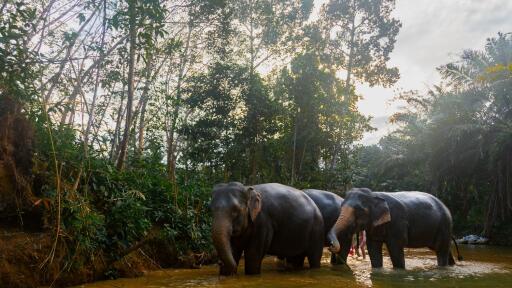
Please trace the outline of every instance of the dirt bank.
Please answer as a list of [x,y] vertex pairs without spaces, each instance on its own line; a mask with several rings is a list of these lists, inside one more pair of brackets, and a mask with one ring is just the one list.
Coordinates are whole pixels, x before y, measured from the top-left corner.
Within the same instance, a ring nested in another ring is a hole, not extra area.
[[54,235],[46,232],[26,232],[9,228],[0,228],[0,245],[1,249],[0,258],[0,287],[39,287],[43,286],[66,287],[94,281],[121,277],[125,278],[138,277],[149,271],[171,267],[184,267],[191,268],[198,267],[203,263],[211,263],[212,255],[202,254],[191,254],[187,256],[178,257],[164,253],[158,256],[158,248],[156,244],[147,245],[133,251],[118,261],[113,262],[101,252],[86,259],[80,259],[71,255],[63,243],[58,243],[52,262],[48,260],[54,242]]
[[54,237],[48,233],[26,232],[9,229],[0,229],[0,246],[2,250],[0,254],[0,287],[34,287],[45,286],[64,287],[111,277],[133,277],[142,275],[146,271],[161,268],[141,251],[135,251],[116,263],[110,268],[106,267],[104,258],[100,253],[84,263],[80,263],[68,255],[66,247],[62,244],[58,244],[52,261],[48,258],[52,249]]

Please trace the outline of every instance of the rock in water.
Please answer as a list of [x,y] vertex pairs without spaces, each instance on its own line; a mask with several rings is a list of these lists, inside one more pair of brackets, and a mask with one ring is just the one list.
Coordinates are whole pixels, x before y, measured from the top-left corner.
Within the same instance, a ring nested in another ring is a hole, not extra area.
[[467,235],[462,238],[456,240],[457,243],[462,244],[487,244],[489,240],[489,239],[485,237],[472,234],[471,235]]

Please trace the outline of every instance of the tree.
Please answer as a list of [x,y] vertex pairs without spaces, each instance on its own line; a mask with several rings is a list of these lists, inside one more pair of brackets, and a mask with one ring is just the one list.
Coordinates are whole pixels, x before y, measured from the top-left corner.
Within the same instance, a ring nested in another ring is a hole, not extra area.
[[[328,59],[324,49],[326,39],[322,38],[318,25],[314,23],[305,27],[302,36],[302,51],[293,58],[289,67],[282,69],[276,81],[273,98],[278,99],[282,107],[281,115],[286,115],[283,119],[282,141],[281,145],[291,145],[284,153],[287,158],[289,181],[292,185],[296,180],[305,183],[318,183],[332,188],[350,185],[351,180],[349,163],[354,151],[354,143],[362,138],[363,133],[369,130],[368,118],[360,114],[355,105],[358,97],[344,98],[344,89],[343,82],[336,77],[336,73]],[[347,164],[334,175],[321,167],[331,158],[330,149],[333,145],[341,145],[340,162]]]
[[391,120],[399,125],[398,129],[379,142],[380,153],[372,154],[375,173],[377,180],[371,182],[374,187],[386,187],[390,190],[418,189],[428,191],[439,196],[452,208],[456,226],[489,236],[506,227],[512,213],[512,189],[510,185],[512,136],[511,132],[512,122],[510,92],[512,88],[512,36],[500,33],[497,37],[488,39],[484,50],[467,50],[462,53],[459,60],[442,66],[438,69],[444,81],[441,85],[435,86],[427,93],[423,95],[414,92],[402,94],[398,97],[408,103],[407,109],[393,115]]
[[378,85],[389,86],[395,83],[399,77],[398,68],[390,68],[386,65],[390,58],[390,54],[393,50],[401,24],[399,20],[391,17],[391,13],[395,6],[395,0],[381,0],[377,1],[365,0],[331,0],[322,7],[321,13],[324,32],[329,40],[328,47],[333,62],[340,68],[346,71],[345,85],[348,93],[352,87],[353,77],[357,81],[367,83],[371,86]]
[[[395,83],[399,77],[398,69],[387,67],[389,56],[393,49],[401,24],[397,19],[390,17],[395,5],[395,0],[372,1],[368,0],[361,1],[355,0],[333,0],[323,5],[320,15],[323,28],[327,42],[328,56],[332,62],[335,69],[343,69],[346,74],[344,86],[344,95],[348,103],[353,102],[349,98],[353,97],[353,77],[357,81],[370,84],[370,86],[378,85],[389,86]],[[338,155],[342,149],[339,144],[335,143],[332,149],[331,171],[334,171]],[[348,113],[346,110],[341,113]]]
[[273,106],[265,91],[260,78],[257,74],[257,69],[271,60],[293,50],[293,46],[296,35],[300,32],[300,28],[308,19],[313,7],[313,0],[288,0],[284,1],[254,0],[245,0],[241,1],[229,1],[228,8],[232,13],[237,30],[234,35],[239,38],[240,46],[244,64],[248,66],[249,80],[249,87],[244,98],[247,105],[247,110],[245,119],[244,136],[247,142],[250,174],[249,183],[257,182],[258,159],[261,155],[262,145],[268,133],[263,130],[262,122],[271,121],[271,114],[266,113],[269,107]]
[[[184,157],[195,168],[207,169],[213,174],[213,178],[222,181],[227,177],[241,171],[245,166],[239,157],[243,150],[240,141],[243,118],[235,112],[243,109],[241,98],[241,94],[247,87],[247,70],[235,64],[221,63],[213,63],[207,73],[196,75],[190,80],[191,86],[184,91],[189,95],[185,103],[195,112],[195,119],[180,130],[188,144]],[[216,177],[220,171],[221,177]]]
[[[116,167],[120,170],[123,169],[126,158],[128,143],[130,139],[133,120],[133,105],[135,90],[135,59],[137,52],[141,50],[137,43],[147,46],[153,47],[155,38],[163,36],[162,23],[165,18],[165,9],[160,2],[148,2],[136,0],[127,0],[127,19],[128,39],[129,43],[127,84],[128,88],[127,92],[126,113],[125,125],[122,139],[120,145],[120,149]],[[147,61],[148,63],[146,71],[151,70],[152,64],[152,52],[150,52]],[[146,102],[145,95],[142,95],[140,106],[145,108],[144,103]],[[148,94],[149,79],[143,93]],[[145,75],[151,75],[148,71]],[[140,26],[141,32],[138,31]],[[122,22],[122,14],[120,18]],[[146,77],[151,79],[151,76]]]
[[134,82],[135,64],[136,45],[137,37],[136,16],[137,18],[136,9],[136,4],[137,0],[127,0],[128,6],[129,21],[128,25],[129,29],[129,43],[130,47],[129,49],[128,72],[128,81],[127,104],[126,103],[127,110],[126,115],[125,126],[121,143],[120,152],[118,157],[117,166],[119,170],[123,170],[127,151],[130,134],[131,125],[132,121],[132,115],[134,92],[135,86]]

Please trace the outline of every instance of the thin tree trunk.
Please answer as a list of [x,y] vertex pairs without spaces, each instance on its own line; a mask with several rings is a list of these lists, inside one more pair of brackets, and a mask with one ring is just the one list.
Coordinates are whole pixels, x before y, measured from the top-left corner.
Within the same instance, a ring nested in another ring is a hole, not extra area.
[[[167,162],[168,178],[172,183],[176,184],[175,165],[176,167],[175,142],[174,136],[176,128],[182,94],[182,85],[185,75],[185,68],[188,64],[188,56],[190,47],[191,35],[194,27],[193,27],[192,23],[189,23],[186,43],[185,48],[181,56],[180,64],[180,68],[176,90],[176,100],[172,115],[170,131],[168,132],[167,155]],[[177,194],[177,189],[174,193]],[[176,187],[178,185],[173,185]]]
[[[295,170],[296,154],[297,136],[297,115],[295,118],[294,128],[293,145],[292,163],[291,172],[291,181],[290,185],[294,186],[293,185],[295,180]],[[297,113],[298,115],[298,112]]]
[[[254,24],[253,11],[254,7],[253,1],[250,1],[249,13],[250,15],[250,21],[249,25],[250,29],[250,64],[249,87],[249,96],[253,98],[254,86],[255,62],[256,58],[256,53],[254,41]],[[255,129],[255,134],[249,136],[251,137],[250,142],[251,144],[249,150],[250,154],[249,156],[251,168],[250,166],[251,173],[250,176],[250,184],[256,184],[257,165],[257,161],[256,157],[258,147],[257,146],[257,140],[259,132],[258,123],[252,123],[248,125],[254,125]],[[248,111],[248,115],[254,112]],[[254,109],[250,106],[249,109]]]
[[125,163],[125,158],[126,158],[128,142],[130,137],[130,128],[132,120],[132,109],[134,94],[134,79],[136,43],[137,32],[136,29],[136,10],[135,4],[136,0],[130,0],[128,5],[129,15],[129,40],[130,44],[129,55],[129,59],[128,84],[127,107],[125,126],[123,137],[120,148],[120,151],[117,164],[117,170],[123,170]]
[[50,86],[47,92],[44,97],[44,102],[48,103],[52,94],[54,89],[59,81],[64,69],[70,58],[76,41],[85,28],[93,18],[97,11],[97,8],[87,19],[80,27],[76,33],[75,37],[72,39],[67,48],[63,61],[62,61],[56,74],[51,77],[45,84],[45,85],[51,82]]
[[105,118],[106,113],[108,110],[112,101],[112,95],[116,85],[114,83],[113,89],[106,92],[106,101],[105,99],[106,104],[102,106],[105,107],[102,109],[100,114],[99,121],[94,121],[96,122],[94,126],[92,126],[92,130],[91,135],[92,135],[92,139],[90,142],[91,144],[97,142],[99,143],[98,137],[99,131],[100,130],[102,125]]
[[[104,57],[98,57],[89,68],[82,74],[83,75],[78,77],[76,86],[74,84],[73,90],[69,97],[70,101],[68,102],[71,102],[75,100],[78,94],[81,91],[82,85],[81,83],[87,83],[89,80],[91,76],[92,71],[107,57],[122,43],[127,37],[125,37],[127,36],[123,37],[114,44],[103,56]],[[67,119],[67,113],[70,112],[66,109],[64,109],[63,115],[61,120],[63,119]],[[61,121],[61,125],[63,125],[67,122],[63,121]]]
[[[63,18],[80,4],[80,1],[76,1],[73,5],[70,5],[66,10],[49,22],[44,22],[42,27],[38,30],[35,29],[39,26],[39,24],[42,20],[41,18],[45,19],[51,16],[50,11],[50,10],[53,6],[54,3],[58,1],[52,0],[41,12],[40,16],[36,22],[34,26],[35,28],[26,38],[25,42],[27,43],[31,41],[33,37],[37,34],[42,30],[48,28],[49,30],[50,26],[59,21]],[[4,1],[7,2],[9,1]]]
[[[121,124],[122,118],[124,118],[124,97],[126,89],[126,88],[123,82],[123,85],[121,95],[121,101],[118,108],[117,115],[116,124],[113,137],[112,139],[111,152],[110,157],[111,161],[115,161],[117,156],[119,153],[119,146],[120,138]],[[124,71],[123,74],[124,76]]]
[[[350,105],[351,101],[351,78],[353,66],[353,55],[354,51],[353,51],[355,36],[356,29],[355,22],[356,15],[355,14],[355,7],[354,10],[351,21],[350,46],[348,58],[347,70],[347,74],[345,82],[345,96],[346,96],[344,100]],[[340,150],[339,143],[336,141],[334,144],[331,165],[331,172],[334,172],[336,166],[337,156]],[[342,111],[343,114],[349,111]],[[341,125],[340,127],[341,131],[343,128]],[[345,108],[345,106],[342,107]]]
[[[78,96],[76,93],[74,98],[73,96],[70,100],[69,98],[68,104],[72,107],[66,107],[65,109],[65,113],[63,113],[60,125],[62,126],[67,124],[71,126],[74,122],[74,116],[75,118],[77,100],[76,96]],[[80,80],[80,75],[83,69],[84,61],[82,61],[78,70],[77,72],[72,62],[71,66],[74,72],[75,72],[75,76],[77,80],[77,86],[81,88],[78,90],[84,100],[85,98],[84,93],[82,87],[82,83]]]
[[144,140],[145,120],[145,116],[148,99],[149,88],[152,78],[152,74],[151,72],[153,68],[153,53],[149,57],[146,72],[146,78],[141,97],[140,102],[141,100],[140,117],[138,131],[138,155],[141,156],[143,152],[144,146]]
[[[101,62],[96,70],[96,76],[93,97],[92,102],[89,111],[89,115],[86,129],[84,133],[84,153],[86,157],[88,153],[89,137],[92,125],[94,124],[95,112],[96,103],[99,85]],[[103,17],[102,32],[100,46],[100,59],[103,59],[104,48],[105,44],[105,36],[107,20],[106,9],[107,9],[106,0],[103,0]]]
[[298,173],[296,174],[301,174],[302,170],[302,168],[306,152],[307,144],[308,139],[305,139],[303,145],[303,149],[300,162],[299,161],[299,166]]
[[137,138],[138,145],[137,154],[142,155],[144,148],[144,133],[146,125],[146,121],[145,117],[147,108],[147,104],[149,101],[149,93],[151,84],[159,74],[162,68],[168,59],[167,55],[162,61],[155,71],[153,71],[154,65],[154,57],[155,56],[151,55],[145,68],[146,72],[146,78],[142,93],[133,117],[133,121],[137,122],[137,119],[140,113],[139,125],[138,130],[138,140]]

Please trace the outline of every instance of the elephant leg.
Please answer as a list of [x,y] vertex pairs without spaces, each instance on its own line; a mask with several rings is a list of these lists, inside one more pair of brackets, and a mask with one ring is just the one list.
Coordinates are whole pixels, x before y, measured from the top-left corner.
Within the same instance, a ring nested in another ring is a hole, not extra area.
[[452,253],[450,250],[448,258],[448,265],[452,266],[455,265],[455,261]]
[[367,240],[367,247],[372,267],[373,268],[381,268],[383,265],[382,248],[383,242],[377,241],[373,241],[369,240],[368,242]]
[[240,259],[242,255],[243,251],[241,247],[232,247],[233,259],[234,257],[235,262],[237,265],[238,266]]
[[342,245],[341,249],[340,254],[341,259],[346,263],[347,263],[347,258],[351,248],[352,242],[352,234],[350,234],[345,236],[344,236],[342,240]]
[[258,243],[253,243],[256,241],[252,241],[251,245],[245,250],[245,274],[247,275],[260,274],[261,272],[261,263],[265,254],[265,252],[262,245]]
[[436,253],[438,266],[444,266],[456,264],[450,251],[451,245],[451,241],[449,229],[447,226],[440,225],[437,232],[434,244],[434,249]]
[[263,259],[264,258],[260,255],[256,255],[253,253],[246,253],[245,258],[245,274],[248,275],[260,274],[261,272],[261,263]]
[[321,259],[323,255],[324,241],[324,234],[322,221],[321,216],[316,223],[320,225],[314,225],[310,235],[310,241],[308,250],[306,251],[306,255],[308,259],[309,268],[319,268],[321,265]]
[[442,266],[441,267],[450,265],[451,266],[455,265],[455,262],[452,254],[449,250],[448,252],[444,251],[436,251],[436,254],[438,266]]
[[395,268],[405,269],[405,264],[404,247],[403,245],[388,241],[386,244],[394,269]]
[[443,266],[452,265],[456,264],[451,253],[450,248],[450,241],[448,240],[449,241],[444,241],[437,247],[436,252],[438,266]]
[[314,247],[309,251],[307,256],[309,265],[309,268],[319,268],[321,265],[321,260],[323,252],[323,245],[322,243],[321,247]]
[[331,252],[331,256],[330,261],[331,265],[336,265],[343,264],[342,262],[341,264],[341,258],[339,259],[340,263],[339,261],[338,263],[338,258],[341,257],[336,254]]
[[262,228],[260,233],[256,233],[253,237],[249,242],[247,247],[244,251],[245,263],[245,274],[250,275],[257,274],[261,274],[261,263],[267,251],[271,241],[272,237],[272,231],[265,231]]
[[352,241],[352,235],[345,235],[341,237],[340,238],[341,248],[340,252],[336,255],[335,256],[335,264],[334,262],[333,264],[331,259],[331,264],[335,265],[339,265],[346,264],[347,262],[347,258],[351,247]]
[[296,270],[298,269],[302,269],[304,266],[304,262],[305,256],[303,255],[297,255],[299,256],[288,257],[286,258],[287,264],[289,264],[290,265],[292,269]]

